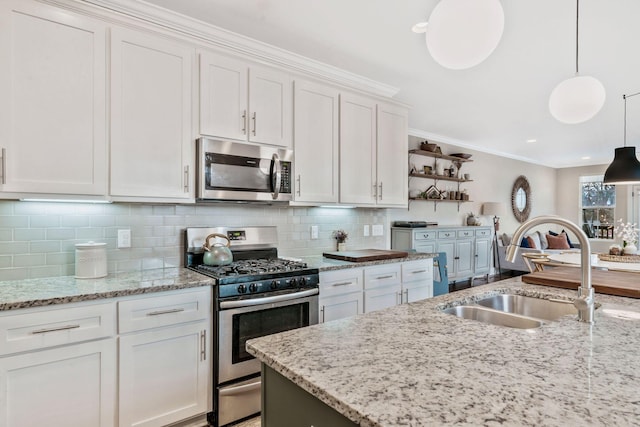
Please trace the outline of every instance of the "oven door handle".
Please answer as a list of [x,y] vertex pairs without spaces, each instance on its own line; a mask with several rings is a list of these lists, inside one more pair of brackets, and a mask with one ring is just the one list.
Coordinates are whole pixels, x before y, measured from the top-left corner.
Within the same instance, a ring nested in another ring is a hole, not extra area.
[[319,290],[315,288],[309,290],[291,293],[289,294],[266,297],[251,299],[228,301],[224,301],[220,302],[220,309],[225,309],[247,307],[292,300],[319,294]]
[[261,388],[261,381],[260,377],[257,381],[250,383],[238,386],[230,387],[219,390],[219,396],[233,396],[238,394],[245,393],[256,390]]

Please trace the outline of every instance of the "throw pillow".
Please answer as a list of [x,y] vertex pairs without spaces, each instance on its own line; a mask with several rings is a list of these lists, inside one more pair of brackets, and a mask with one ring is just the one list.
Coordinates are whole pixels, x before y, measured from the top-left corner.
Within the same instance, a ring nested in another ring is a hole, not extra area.
[[536,233],[538,236],[538,237],[540,240],[541,245],[539,249],[541,249],[543,250],[548,248],[548,243],[546,239],[546,235],[543,233],[539,231],[536,231]]
[[562,233],[564,234],[553,236],[555,235],[549,234],[546,236],[548,243],[548,249],[570,249],[566,236],[566,234]]
[[536,242],[534,238],[531,236],[526,236],[527,241],[528,243],[528,247],[532,249],[538,249],[537,245],[536,247]]
[[[562,235],[563,233],[566,237],[569,248],[573,248],[575,247],[570,240],[568,235],[564,229],[561,232]],[[549,230],[549,234],[553,236],[558,236],[559,234]]]
[[533,245],[531,245],[531,248],[540,249],[542,249],[542,245],[539,237],[537,232],[535,232],[526,236],[529,237],[532,239]]
[[521,241],[520,246],[522,248],[530,248],[529,243],[529,239],[528,241],[527,237],[523,237]]

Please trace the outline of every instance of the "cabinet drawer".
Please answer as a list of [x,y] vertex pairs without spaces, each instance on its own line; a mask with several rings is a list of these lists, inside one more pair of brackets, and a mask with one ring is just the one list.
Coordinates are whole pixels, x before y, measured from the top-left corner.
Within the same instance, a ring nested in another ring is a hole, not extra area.
[[211,310],[211,287],[204,287],[194,291],[175,291],[163,293],[159,296],[139,297],[118,302],[118,318],[119,332],[124,333],[205,319],[207,319]]
[[438,231],[438,239],[451,239],[456,237],[456,232],[453,230],[446,230],[444,231]]
[[417,240],[431,240],[435,239],[437,235],[436,231],[416,231],[414,235],[414,239]]
[[393,263],[384,265],[366,268],[364,272],[364,289],[371,289],[380,287],[389,286],[400,283],[401,279],[401,263]]
[[487,229],[480,229],[475,231],[477,232],[475,233],[476,237],[488,237],[492,235],[491,230]]
[[89,304],[71,307],[67,304],[63,304],[55,309],[35,309],[26,313],[14,314],[0,317],[0,355],[40,349],[108,337],[115,334],[115,304],[110,302],[105,304]]
[[474,236],[475,234],[475,230],[458,230],[457,235],[458,238],[470,238]]
[[428,281],[432,280],[433,274],[433,259],[429,258],[430,259],[419,260],[402,263],[401,269],[402,275],[402,283],[421,281]]
[[349,269],[332,271],[320,273],[320,279],[319,289],[321,298],[353,292],[362,292],[363,288],[363,270],[360,268],[351,268]]

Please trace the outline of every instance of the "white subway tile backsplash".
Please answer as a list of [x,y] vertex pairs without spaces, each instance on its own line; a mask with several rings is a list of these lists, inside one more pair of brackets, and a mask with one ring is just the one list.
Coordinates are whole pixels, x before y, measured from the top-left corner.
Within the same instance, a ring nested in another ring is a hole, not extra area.
[[[361,224],[388,224],[387,211],[374,209],[330,209],[324,208],[210,204],[206,205],[157,205],[118,203],[104,205],[0,201],[0,280],[7,280],[75,274],[75,244],[93,240],[107,243],[108,271],[112,273],[183,265],[183,232],[186,227],[207,226],[253,226],[276,225],[278,229],[278,249],[281,256],[309,256],[336,249],[333,231],[344,228],[349,234],[346,248],[384,248],[387,243],[383,237],[361,237]],[[132,248],[116,249],[117,229],[130,228],[132,236]],[[309,240],[309,225],[319,225],[319,239]]]

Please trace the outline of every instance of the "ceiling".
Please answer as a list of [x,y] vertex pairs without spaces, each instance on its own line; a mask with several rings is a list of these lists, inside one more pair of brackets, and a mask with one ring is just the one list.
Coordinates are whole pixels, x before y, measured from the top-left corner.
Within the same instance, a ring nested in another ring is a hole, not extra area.
[[[414,34],[410,28],[417,22],[426,21],[437,0],[148,0],[152,3],[278,47],[399,88],[395,99],[411,106],[409,125],[413,135],[557,168],[610,163],[615,148],[623,145],[624,95],[640,91],[640,54],[637,49],[640,43],[640,0],[584,0],[580,2],[580,73],[598,78],[606,88],[606,102],[601,111],[591,120],[581,124],[569,125],[558,122],[548,113],[549,94],[559,82],[575,74],[575,0],[502,0],[506,26],[500,44],[487,60],[468,70],[449,70],[435,63],[427,51],[424,34]],[[640,143],[640,97],[627,99],[627,146]]]

